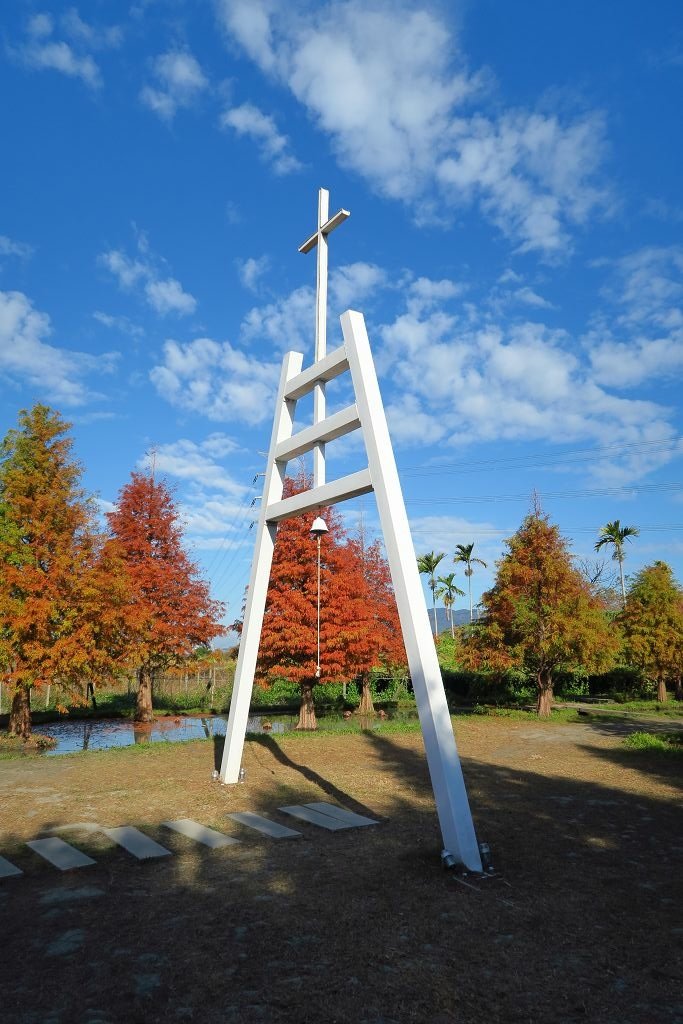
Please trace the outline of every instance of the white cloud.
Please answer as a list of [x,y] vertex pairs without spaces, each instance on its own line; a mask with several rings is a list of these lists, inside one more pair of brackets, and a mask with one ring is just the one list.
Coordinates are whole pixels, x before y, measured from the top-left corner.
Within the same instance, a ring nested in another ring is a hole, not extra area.
[[10,49],[10,53],[34,70],[53,70],[73,78],[80,78],[89,88],[98,89],[102,84],[100,68],[92,56],[93,51],[119,46],[123,38],[121,29],[117,26],[95,28],[82,20],[76,8],[69,8],[60,18],[61,32],[71,41],[66,41],[56,35],[54,18],[48,13],[37,13],[30,18],[26,27],[26,39],[17,49]]
[[39,13],[30,18],[27,27],[27,31],[29,35],[35,38],[43,38],[52,34],[54,27],[54,23],[52,18],[49,14],[43,13]]
[[[310,351],[313,347],[315,324],[315,290],[308,286],[301,286],[283,298],[251,309],[244,318],[241,327],[241,335],[246,340],[259,340],[268,342],[275,351]],[[328,345],[341,344],[341,334],[338,316],[348,308],[360,306],[378,291],[389,286],[388,278],[385,271],[373,264],[362,262],[358,262],[337,267],[329,274]]]
[[[216,491],[241,497],[248,491],[248,487],[235,481],[216,460],[232,453],[240,448],[236,442],[222,433],[213,433],[200,443],[185,438],[169,444],[157,446],[154,450],[154,463],[156,472],[192,483],[199,492]],[[139,468],[148,468],[150,459],[148,455],[138,462]]]
[[515,290],[511,295],[517,302],[537,308],[553,308],[553,305],[528,286],[525,286]]
[[439,444],[448,432],[448,426],[429,411],[423,409],[420,399],[406,390],[396,399],[385,406],[385,410],[392,438],[395,444],[399,446],[413,446],[418,438],[423,445]]
[[17,242],[4,235],[0,235],[0,258],[14,256],[23,259],[29,258],[33,252],[33,247],[25,243]]
[[347,0],[315,5],[278,5],[266,0],[219,0],[219,16],[224,29],[265,73],[286,85],[328,137],[341,165],[363,176],[380,194],[409,203],[420,219],[443,219],[438,203],[454,208],[473,204],[522,250],[534,250],[553,260],[566,256],[571,229],[608,203],[606,191],[595,182],[605,148],[603,119],[596,113],[578,116],[572,122],[554,115],[525,110],[485,113],[493,98],[491,74],[471,73],[452,33],[436,11],[387,0]]
[[208,87],[208,81],[195,57],[187,50],[173,50],[154,58],[153,69],[157,82],[156,86],[145,85],[141,91],[140,101],[159,116],[162,120],[171,121],[179,108],[189,108]]
[[634,387],[649,379],[673,377],[683,369],[683,247],[646,247],[621,259],[613,267],[614,283],[606,295],[614,307],[609,317],[605,312],[596,318],[583,340],[588,349],[596,381],[614,387]]
[[314,328],[315,294],[314,289],[303,285],[284,298],[262,306],[253,308],[246,314],[241,326],[241,335],[246,341],[257,340],[268,343],[274,351],[308,351],[313,345]]
[[[405,299],[409,310],[378,329],[382,344],[377,353],[378,368],[392,397],[387,409],[393,436],[401,447],[440,443],[443,448],[497,440],[539,440],[558,443],[595,440],[600,444],[627,444],[659,439],[671,435],[670,411],[657,403],[620,397],[595,380],[592,366],[567,332],[532,322],[507,323],[484,312],[464,317],[438,309],[417,312],[411,307],[409,292]],[[671,459],[671,451],[658,450],[624,456],[618,460],[607,458],[591,470],[602,483],[619,484],[632,481]]]
[[145,286],[145,293],[149,303],[159,314],[176,313],[180,315],[188,315],[194,312],[197,304],[195,298],[190,294],[184,291],[180,283],[175,278],[168,278],[164,280],[148,281]]
[[[456,582],[461,589],[467,590],[467,584],[462,565],[453,564],[453,553],[455,544],[475,542],[475,555],[488,563],[488,571],[477,565],[473,578],[473,591],[480,591],[488,586],[493,574],[494,559],[500,556],[501,542],[506,533],[487,521],[481,522],[472,521],[459,516],[445,515],[433,515],[423,516],[416,514],[414,506],[410,512],[410,526],[416,550],[421,551],[433,550],[446,552],[446,556],[439,565],[439,575],[446,575],[451,572],[455,572],[457,577]],[[515,532],[515,527],[510,527],[508,536]],[[458,603],[464,606],[466,599],[462,598]],[[412,503],[408,500],[409,510]]]
[[99,260],[118,280],[119,286],[123,289],[130,289],[139,279],[147,276],[148,270],[146,265],[136,260],[132,260],[119,250],[110,250],[100,255]]
[[117,280],[120,288],[124,290],[134,290],[138,285],[148,305],[161,315],[172,313],[182,316],[193,314],[197,306],[197,301],[190,293],[185,291],[178,280],[169,276],[165,276],[159,264],[164,264],[152,255],[144,232],[138,236],[138,248],[141,258],[131,258],[120,250],[109,250],[99,255],[98,260]]
[[116,316],[99,311],[96,311],[92,314],[94,319],[106,327],[117,330],[134,338],[144,338],[145,332],[143,328],[135,324],[128,318],[124,316]]
[[150,377],[158,391],[171,405],[208,417],[211,421],[222,422],[236,421],[254,425],[271,417],[277,381],[279,376],[279,363],[266,363],[234,348],[229,342],[217,342],[208,338],[200,338],[186,344],[169,339],[164,345],[163,362],[153,368]]
[[240,280],[244,287],[253,292],[258,291],[259,280],[268,269],[270,261],[268,255],[264,255],[258,258],[249,258],[243,261],[238,261],[238,271]]
[[503,284],[521,283],[524,279],[521,275],[510,268],[508,268],[498,277],[498,283]]
[[388,280],[386,272],[375,264],[359,261],[354,263],[343,265],[332,270],[329,279],[329,295],[332,315],[339,315],[347,309],[358,305],[378,291],[388,286]]
[[80,16],[76,7],[71,7],[63,14],[60,20],[63,31],[74,41],[95,50],[119,47],[123,41],[123,32],[120,26],[96,27],[85,22]]
[[466,286],[447,279],[437,280],[421,277],[410,283],[408,291],[407,304],[408,311],[418,317],[423,311],[431,309],[436,305],[453,299],[462,295],[466,290]]
[[79,406],[90,400],[101,396],[89,391],[84,379],[90,374],[111,372],[118,356],[114,353],[97,356],[53,346],[46,342],[52,331],[49,315],[35,309],[29,298],[21,292],[0,292],[0,374],[16,386],[28,386],[38,395],[68,406]]
[[[379,293],[399,296],[404,307],[393,319],[374,325],[372,343],[385,397],[392,436],[400,448],[438,444],[445,450],[498,440],[638,445],[672,435],[671,410],[653,401],[633,400],[615,393],[614,382],[596,376],[594,351],[564,329],[509,316],[512,300],[539,310],[550,305],[512,272],[503,276],[513,291],[501,290],[498,283],[486,302],[464,301],[465,284],[448,280],[412,279],[408,272],[392,277],[374,264],[350,264],[330,277],[330,306],[362,308]],[[312,353],[314,289],[303,287],[278,300],[252,309],[242,323],[242,338],[268,344],[274,352],[285,349]],[[672,458],[672,451],[644,449],[642,454],[627,454],[617,459],[607,456],[590,471],[604,484],[619,485],[639,478]],[[654,286],[654,295],[673,296],[671,285]],[[657,319],[662,311],[647,300],[649,315]],[[328,346],[335,345],[331,319]]]
[[263,161],[271,165],[276,174],[283,175],[299,170],[301,165],[297,158],[291,153],[289,139],[278,130],[274,118],[251,103],[245,103],[225,111],[220,118],[220,127],[233,129],[241,137],[250,138],[256,143]]
[[69,77],[80,78],[91,88],[99,88],[102,83],[100,72],[96,63],[90,55],[80,56],[75,53],[71,46],[63,41],[51,41],[42,43],[31,43],[22,48],[21,53],[24,61],[28,67],[38,70],[54,70],[60,72]]

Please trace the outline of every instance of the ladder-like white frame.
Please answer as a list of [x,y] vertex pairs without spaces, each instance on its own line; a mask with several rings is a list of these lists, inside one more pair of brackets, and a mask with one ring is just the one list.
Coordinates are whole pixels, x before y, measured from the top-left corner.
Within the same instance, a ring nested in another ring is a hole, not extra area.
[[[283,362],[267,465],[253,560],[220,775],[225,784],[238,782],[278,521],[374,491],[389,564],[444,845],[457,861],[474,872],[483,869],[461,768],[393,452],[363,315],[349,310],[341,316],[344,344],[302,372],[303,355],[289,352]],[[283,486],[288,461],[359,428],[366,445],[368,468],[284,499]],[[320,385],[350,370],[356,403],[293,435],[294,415],[297,401]]]

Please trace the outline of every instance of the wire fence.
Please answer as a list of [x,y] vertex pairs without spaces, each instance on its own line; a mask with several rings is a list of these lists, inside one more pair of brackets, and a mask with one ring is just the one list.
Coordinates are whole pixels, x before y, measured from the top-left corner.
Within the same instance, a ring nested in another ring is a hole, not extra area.
[[[233,685],[235,670],[235,661],[223,664],[175,669],[157,674],[153,681],[153,695],[155,706],[160,708],[169,707],[223,708],[228,706]],[[133,703],[137,690],[137,677],[134,672],[104,686],[99,686],[96,682],[86,681],[77,689],[53,683],[44,687],[32,688],[29,692],[31,712],[58,711],[79,704],[83,705],[112,702],[112,698],[129,698]],[[12,692],[0,680],[0,714],[8,714],[11,706]]]

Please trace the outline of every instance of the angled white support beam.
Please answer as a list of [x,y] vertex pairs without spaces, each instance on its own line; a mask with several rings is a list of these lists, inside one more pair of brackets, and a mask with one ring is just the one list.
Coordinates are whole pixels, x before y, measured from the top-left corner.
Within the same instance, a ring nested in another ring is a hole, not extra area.
[[439,820],[445,848],[470,870],[482,871],[481,860],[426,605],[417,567],[417,562],[384,410],[363,316],[359,312],[348,311],[341,316],[342,329],[380,518],[423,737]]
[[321,421],[296,433],[290,438],[277,445],[275,452],[275,459],[279,462],[285,462],[298,457],[313,449],[317,444],[330,442],[359,428],[360,421],[356,404],[345,408]]
[[301,371],[303,356],[299,353],[288,353],[284,358],[277,397],[264,486],[244,615],[243,626],[235,675],[220,774],[223,783],[237,783],[241,763],[267,593],[277,529],[277,525],[266,521],[266,507],[282,498],[285,465],[276,463],[274,453],[278,444],[291,436],[296,403],[285,399],[287,383]]
[[285,395],[286,399],[297,400],[303,397],[312,391],[318,382],[328,382],[348,370],[348,362],[343,344],[323,358],[313,364],[295,377],[288,383]]
[[[303,374],[301,370],[302,355],[293,352],[285,357],[279,388],[234,686],[220,776],[225,783],[237,782],[243,749],[278,521],[373,491],[375,492],[425,747],[444,846],[461,863],[472,871],[481,871],[481,859],[432,634],[385,415],[362,314],[348,310],[341,319],[345,345],[327,358],[321,358]],[[328,483],[320,479],[307,491],[282,499],[286,461],[306,450],[320,451],[326,443],[359,426],[362,431],[368,456],[368,468]],[[349,368],[356,404],[326,419],[314,412],[314,424],[293,437],[294,412],[298,398]]]
[[265,510],[266,520],[270,523],[276,523],[283,520],[324,506],[333,504],[371,492],[373,487],[370,471],[366,469],[317,487],[297,494],[268,506]]

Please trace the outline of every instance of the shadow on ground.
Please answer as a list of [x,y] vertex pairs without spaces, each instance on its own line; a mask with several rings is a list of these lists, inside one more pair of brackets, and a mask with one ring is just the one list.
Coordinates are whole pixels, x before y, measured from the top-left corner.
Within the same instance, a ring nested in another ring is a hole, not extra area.
[[[5,955],[0,960],[3,1024],[102,1024],[173,1021],[380,1024],[412,1022],[480,1024],[593,1022],[597,1024],[672,1024],[682,1019],[680,966],[676,960],[682,932],[675,917],[681,846],[680,812],[672,802],[616,788],[466,760],[464,766],[480,838],[489,841],[504,878],[465,884],[439,867],[439,839],[424,756],[407,738],[369,733],[363,750],[382,759],[384,783],[376,799],[356,797],[355,774],[364,764],[349,765],[348,786],[328,780],[320,741],[278,744],[266,736],[250,748],[258,774],[287,772],[288,784],[279,790],[248,790],[251,809],[275,816],[279,799],[327,799],[367,813],[381,806],[379,825],[329,834],[301,823],[302,839],[277,841],[240,831],[241,845],[213,852],[144,822],[137,823],[175,852],[175,856],[144,864],[105,844],[93,851],[97,866],[61,876],[22,847],[14,858],[27,874],[0,885]],[[100,840],[74,834],[73,841],[83,849]],[[1,847],[13,847],[13,836],[3,835]],[[41,831],[60,823],[44,818]]]

